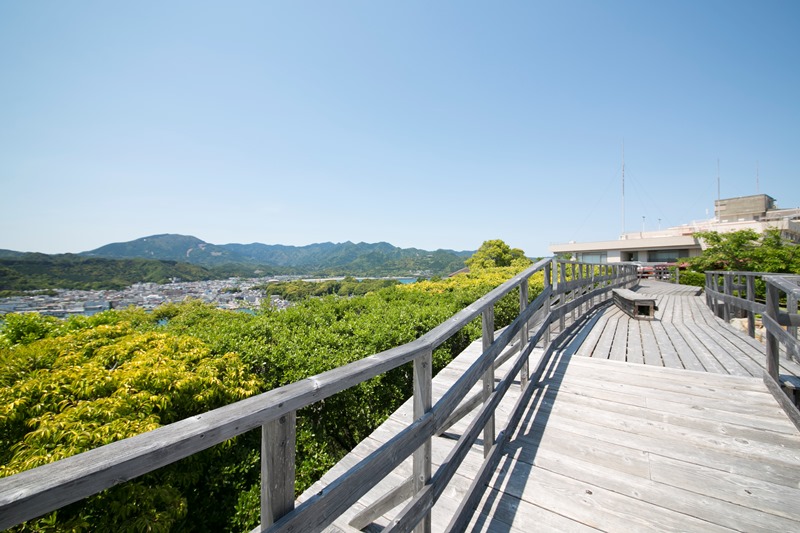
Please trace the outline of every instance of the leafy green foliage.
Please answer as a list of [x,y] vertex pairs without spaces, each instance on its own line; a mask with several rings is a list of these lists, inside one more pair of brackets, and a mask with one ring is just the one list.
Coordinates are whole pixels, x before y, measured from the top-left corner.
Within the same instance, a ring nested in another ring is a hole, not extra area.
[[368,293],[398,284],[398,281],[390,279],[366,279],[359,281],[352,277],[347,277],[342,280],[328,280],[320,282],[302,281],[275,282],[255,287],[271,295],[275,295],[289,301],[298,301],[312,296],[317,297],[330,295],[347,296],[362,296]]
[[471,269],[483,269],[488,268],[513,266],[518,267],[524,267],[530,265],[531,261],[525,257],[524,253],[521,249],[515,248],[511,248],[502,240],[497,239],[485,241],[481,246],[465,263]]
[[683,285],[688,285],[700,287],[705,287],[705,273],[688,270],[685,271],[680,271],[679,276],[679,283]]
[[[233,352],[214,356],[199,338],[158,331],[154,322],[133,311],[109,312],[92,317],[61,322],[36,315],[8,315],[3,330],[3,346],[0,350],[0,478],[126,438],[253,395],[264,387]],[[233,468],[252,454],[251,447],[236,445],[247,440],[246,435],[154,473],[105,492],[20,528],[24,531],[82,529],[134,531],[167,530],[179,524],[204,527],[223,526],[227,516],[218,510],[227,497],[231,509],[238,497],[220,494],[226,486],[235,485],[234,479],[208,477],[219,469]],[[199,524],[193,524],[199,515],[186,512],[207,507]],[[220,501],[207,500],[213,494]]]
[[693,271],[703,272],[710,270],[754,271],[784,273],[800,273],[800,247],[782,238],[779,229],[769,229],[761,235],[752,230],[742,230],[728,233],[702,232],[695,234],[704,241],[706,247],[700,256],[685,260]]

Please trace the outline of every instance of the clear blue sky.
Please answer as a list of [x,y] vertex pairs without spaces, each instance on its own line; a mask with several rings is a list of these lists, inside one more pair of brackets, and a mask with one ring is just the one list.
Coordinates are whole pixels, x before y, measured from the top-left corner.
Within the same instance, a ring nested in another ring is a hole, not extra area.
[[756,165],[760,192],[774,196],[781,207],[800,207],[800,3],[796,1],[468,1],[116,2],[0,1],[0,248],[51,253],[78,252],[158,233],[185,233],[219,245],[233,242],[302,245],[324,241],[389,242],[400,247],[475,249],[486,239],[500,238],[532,255],[547,255],[550,242],[616,239],[621,231],[620,166],[625,141],[627,230],[654,229],[712,217],[719,161],[722,197],[756,194]]

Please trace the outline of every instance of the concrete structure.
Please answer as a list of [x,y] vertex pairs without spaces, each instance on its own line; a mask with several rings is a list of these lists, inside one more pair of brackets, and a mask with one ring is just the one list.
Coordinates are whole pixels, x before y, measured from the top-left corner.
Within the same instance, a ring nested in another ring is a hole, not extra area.
[[713,231],[724,233],[748,229],[761,233],[770,227],[779,229],[784,238],[800,243],[800,208],[786,209],[777,209],[775,199],[765,194],[724,199],[715,201],[715,219],[695,222],[658,231],[625,233],[616,240],[589,242],[575,242],[552,244],[549,250],[554,254],[570,254],[572,259],[595,263],[610,263],[634,261],[649,263],[670,263],[682,258],[699,256],[704,245],[694,234],[703,231]]

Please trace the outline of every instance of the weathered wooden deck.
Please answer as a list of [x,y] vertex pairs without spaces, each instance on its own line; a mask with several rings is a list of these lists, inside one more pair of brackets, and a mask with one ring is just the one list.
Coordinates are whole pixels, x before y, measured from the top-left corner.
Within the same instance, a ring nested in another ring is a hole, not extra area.
[[[800,531],[800,435],[761,380],[765,357],[763,346],[714,317],[700,298],[678,287],[652,282],[643,284],[639,291],[657,295],[659,308],[653,321],[634,320],[611,306],[598,313],[554,354],[519,426],[515,430],[469,524],[469,531],[774,531]],[[432,531],[445,531],[483,459],[483,449],[479,441],[432,511]],[[300,498],[306,499],[388,439],[411,420],[410,402]],[[353,531],[351,524],[366,507],[411,476],[410,459],[336,521],[331,531]],[[434,379],[434,401],[482,351],[479,341],[470,347]],[[433,441],[433,463],[439,466],[469,421],[463,420]],[[376,532],[389,524],[401,505],[356,526]],[[520,395],[515,386],[497,412],[499,427]],[[780,372],[798,375],[798,364],[784,363]]]
[[[765,346],[716,317],[706,305],[697,288],[654,281],[642,281],[636,292],[654,295],[658,307],[654,321],[637,320],[627,316],[615,306],[608,307],[596,316],[594,325],[578,351],[578,355],[600,359],[607,359],[673,368],[761,378],[765,363]],[[781,359],[781,374],[800,377],[800,364]]]

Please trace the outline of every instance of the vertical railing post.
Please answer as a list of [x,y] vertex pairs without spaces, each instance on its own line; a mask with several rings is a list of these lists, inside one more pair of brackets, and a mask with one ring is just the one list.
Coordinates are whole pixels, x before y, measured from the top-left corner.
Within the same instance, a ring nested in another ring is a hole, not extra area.
[[[482,345],[484,354],[494,341],[494,307],[490,304],[484,310],[482,314]],[[488,456],[495,439],[495,418],[493,413],[486,424],[483,433],[484,457]],[[494,389],[494,364],[490,364],[483,376],[483,393],[482,395],[484,403],[488,402],[490,396]]]
[[[544,306],[544,318],[548,323],[544,332],[543,339],[543,344],[545,351],[550,343],[550,329],[551,325],[550,323],[551,301],[555,292],[553,289],[550,296],[545,299]],[[555,271],[550,267],[555,264],[554,262],[546,265],[544,271],[544,289],[551,288],[553,287],[553,282],[550,275]]]
[[[779,384],[779,346],[778,339],[768,328],[766,331],[766,369],[768,374]],[[779,304],[779,289],[769,281],[765,279],[767,292],[766,299],[766,307],[765,314],[772,319],[776,324],[778,320]]]
[[[787,313],[790,315],[797,315],[798,309],[798,299],[795,293],[787,293]],[[800,355],[796,352],[794,344],[789,343],[787,346],[788,357],[796,360]],[[791,326],[787,326],[787,332],[795,339],[797,339],[797,335],[798,327],[789,325]]]
[[[559,332],[564,331],[565,327],[565,321],[566,315],[565,311],[567,295],[566,291],[562,289],[560,292],[561,293],[560,298],[559,323]],[[566,284],[566,263],[560,263],[560,275],[559,288],[562,284]]]
[[[576,295],[580,295],[580,288],[576,285],[574,285],[577,280],[576,273],[576,264],[572,262],[571,267],[571,280],[570,280],[575,288],[570,292],[571,298],[573,301],[576,299]],[[576,307],[573,307],[571,314],[571,319],[574,323],[576,319],[576,314],[578,310]]]
[[[413,372],[413,413],[414,419],[419,419],[427,412],[431,410],[432,404],[432,349],[427,349],[424,353],[414,359]],[[432,473],[432,442],[430,436],[413,454],[413,484],[415,493],[421,491],[430,480]],[[429,511],[425,517],[414,529],[414,533],[431,533],[431,517]]]
[[[724,273],[724,294],[728,297],[733,297],[733,274],[728,272]],[[723,320],[730,323],[731,317],[731,305],[729,300],[725,300],[723,306]]]
[[[529,289],[528,279],[524,279],[519,286],[519,293],[520,315],[524,312],[528,305]],[[520,374],[520,389],[524,391],[528,384],[529,370],[529,359],[526,357],[523,362]],[[520,352],[522,352],[527,344],[528,340],[528,322],[526,321],[523,325],[519,335],[519,340]]]
[[[755,276],[747,274],[746,277],[746,297],[749,302],[754,303],[755,301]],[[755,338],[755,312],[751,309],[747,309],[747,330],[748,334],[751,338]]]
[[283,516],[294,509],[295,459],[296,429],[296,412],[292,411],[262,426],[261,464],[261,519],[262,529],[271,525]]

